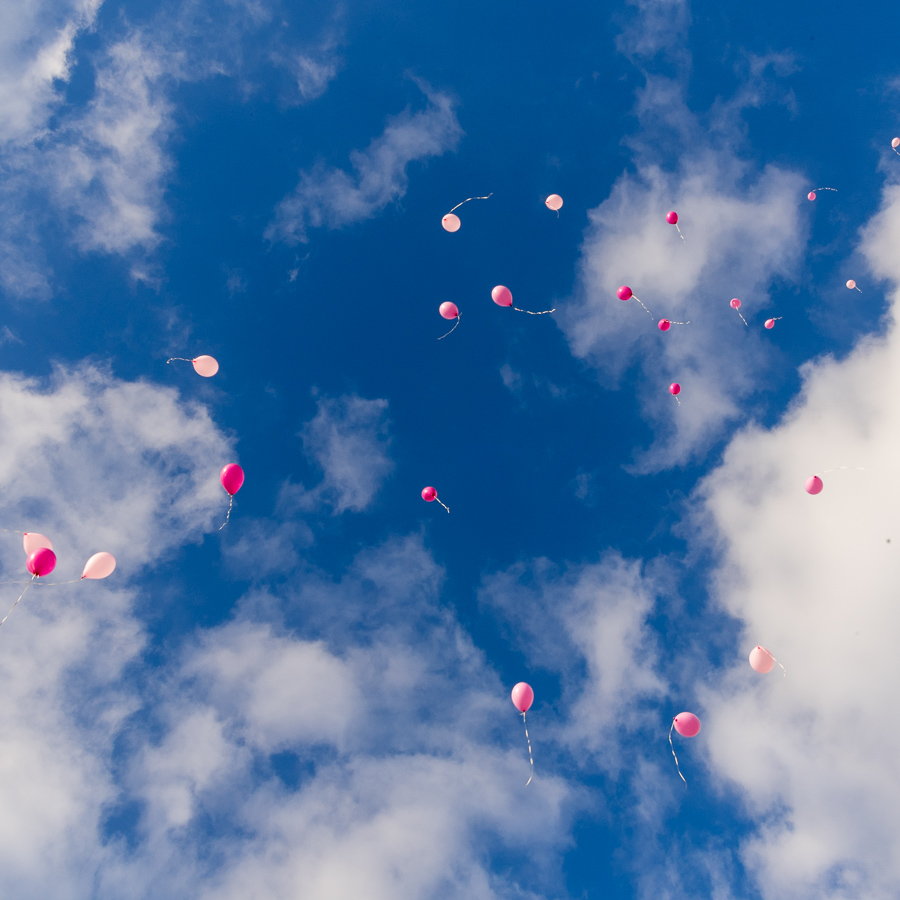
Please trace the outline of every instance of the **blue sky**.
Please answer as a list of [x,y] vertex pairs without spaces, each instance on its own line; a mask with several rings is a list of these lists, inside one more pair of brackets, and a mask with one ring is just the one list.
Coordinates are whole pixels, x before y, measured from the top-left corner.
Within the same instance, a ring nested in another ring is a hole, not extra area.
[[[392,898],[505,900],[895,898],[900,884],[896,716],[896,477],[898,342],[894,321],[900,212],[895,15],[844,4],[746,5],[657,0],[595,4],[440,4],[132,3],[45,0],[4,10],[0,32],[0,420],[0,525],[50,535],[67,578],[96,550],[113,551],[120,565],[107,581],[31,591],[0,632],[0,885],[15,898]],[[522,679],[533,685],[534,782],[509,689]],[[687,786],[678,778],[665,735],[680,710],[701,716],[700,735],[675,741]],[[231,461],[247,472],[227,529],[219,469]],[[755,675],[746,656],[759,643],[784,662],[788,677]],[[209,381],[166,358],[213,354],[222,368]],[[558,310],[537,318],[495,306],[493,285],[509,285],[517,307]],[[0,547],[8,581],[25,571],[17,536]],[[440,217],[466,197],[494,192],[461,208],[459,233],[442,231]],[[437,307],[448,299],[460,306],[461,325],[449,338]],[[614,296],[627,283],[655,315]],[[826,482],[816,498],[801,489],[814,471]],[[555,191],[566,201],[558,219],[542,202]],[[419,497],[432,484],[452,514]],[[676,208],[685,242],[663,217]],[[658,332],[659,317],[692,323]],[[740,296],[746,328],[727,301]]]

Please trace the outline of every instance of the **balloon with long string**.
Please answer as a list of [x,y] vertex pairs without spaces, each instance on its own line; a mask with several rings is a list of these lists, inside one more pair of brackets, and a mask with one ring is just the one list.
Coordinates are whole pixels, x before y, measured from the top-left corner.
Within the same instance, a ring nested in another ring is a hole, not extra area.
[[432,486],[427,486],[421,490],[421,498],[427,502],[437,501],[449,514],[450,511],[448,506],[439,499],[436,489]]
[[527,727],[526,714],[533,702],[534,698],[534,692],[530,685],[524,682],[520,682],[515,685],[511,692],[512,703],[522,716],[528,750],[531,769],[531,774],[525,786],[531,783],[534,773],[534,767],[532,750]]
[[554,193],[548,196],[544,202],[548,209],[557,213],[557,217],[559,217],[559,211],[563,205],[563,198],[559,195]]
[[186,361],[191,363],[198,374],[204,377],[212,377],[219,371],[219,364],[212,356],[206,355],[202,355],[192,359],[182,358],[171,358],[167,360],[167,365],[174,361]]
[[820,187],[808,193],[807,197],[809,201],[816,201],[817,192],[826,190],[836,192],[838,190],[830,187]]
[[752,669],[758,673],[762,674],[766,674],[770,672],[776,664],[782,668],[784,676],[786,677],[786,670],[782,664],[778,661],[770,651],[761,646],[757,645],[749,654],[749,662]]
[[446,214],[442,218],[442,226],[446,232],[455,233],[461,226],[461,221],[459,217],[454,214],[456,209],[473,200],[485,200],[491,198],[493,191],[489,195],[481,197],[470,197],[455,206]]
[[244,473],[242,469],[238,464],[226,464],[220,472],[220,483],[229,495],[230,499],[228,508],[225,520],[218,530],[222,530],[228,523],[232,511],[234,496],[240,489],[244,482]]
[[672,740],[672,730],[674,729],[679,735],[689,738],[696,736],[699,732],[701,728],[700,720],[695,714],[688,712],[682,712],[673,718],[669,733],[669,742],[679,776],[686,785],[686,781],[681,771],[677,756],[675,752]]
[[652,314],[639,298],[634,295],[632,289],[626,285],[622,285],[617,290],[617,297],[624,302],[628,301],[629,299],[633,299],[653,318]]
[[678,397],[681,391],[681,384],[675,382],[670,385],[668,389],[671,395],[675,398],[678,405],[680,406],[680,401]]
[[895,153],[900,154],[900,141],[900,137],[894,137],[891,142],[891,146]]
[[677,223],[679,219],[678,215],[676,211],[672,210],[666,214],[666,220],[668,224],[675,226],[678,233],[682,240],[685,241],[684,235],[681,232],[679,227]]
[[855,281],[851,279],[846,282],[846,287],[850,290],[856,290],[861,293],[861,289],[859,289]]
[[521,309],[513,306],[513,297],[511,291],[506,286],[498,285],[492,289],[491,296],[493,300],[498,306],[511,308],[518,311],[533,315],[541,315],[555,312],[555,308],[538,312],[529,310]]
[[776,317],[765,320],[764,327],[769,330],[774,329],[775,322],[783,318],[784,317]]
[[460,314],[458,308],[454,302],[446,301],[439,305],[439,313],[444,319],[451,320],[455,318],[456,322],[452,328],[445,334],[437,339],[442,340],[454,331],[459,326]]
[[[807,479],[804,486],[806,492],[812,495],[817,495],[823,490],[824,484],[823,480],[818,474],[814,474]],[[865,471],[865,467],[856,467],[842,466],[827,469],[822,472],[823,475],[831,472],[844,470]]]
[[738,314],[745,325],[749,327],[746,320],[740,311],[741,303],[740,299],[734,297],[730,302],[731,308],[738,312]]
[[0,627],[4,624],[35,580],[52,572],[56,564],[56,554],[48,548],[41,547],[29,555],[25,565],[32,577],[7,613],[0,622]]
[[672,325],[677,325],[682,326],[691,324],[690,321],[684,322],[680,322],[669,320],[663,317],[658,323],[658,329],[664,332],[668,331]]

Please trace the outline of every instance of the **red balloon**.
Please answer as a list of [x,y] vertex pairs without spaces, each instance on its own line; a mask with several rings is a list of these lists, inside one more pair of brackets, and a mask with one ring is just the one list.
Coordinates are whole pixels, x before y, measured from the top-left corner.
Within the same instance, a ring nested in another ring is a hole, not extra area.
[[49,574],[54,570],[57,559],[55,553],[48,548],[40,548],[30,555],[27,560],[26,565],[29,572],[34,576],[41,577]]

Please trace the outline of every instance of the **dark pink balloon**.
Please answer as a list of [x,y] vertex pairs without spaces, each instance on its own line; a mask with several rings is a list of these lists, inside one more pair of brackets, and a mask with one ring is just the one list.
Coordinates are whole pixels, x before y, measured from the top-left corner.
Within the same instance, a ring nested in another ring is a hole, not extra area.
[[459,311],[457,305],[449,301],[447,301],[440,304],[439,312],[442,317],[446,319],[451,320],[459,316]]
[[667,223],[673,225],[677,224],[678,220],[678,216],[677,212],[673,211],[669,211],[666,215],[666,219]]
[[730,302],[731,307],[736,310],[741,307],[741,301],[737,298],[733,298]]
[[664,332],[669,330],[671,326],[670,320],[664,318],[659,321],[658,326],[659,330]]
[[232,496],[238,492],[244,482],[244,473],[241,467],[236,464],[229,464],[224,466],[220,473],[220,482],[228,494]]
[[630,287],[626,285],[624,285],[617,289],[617,295],[620,300],[626,301],[634,295]]
[[808,478],[805,483],[805,488],[806,492],[812,495],[818,495],[823,489],[823,481],[819,476],[813,475]]
[[437,492],[435,488],[431,486],[428,486],[422,489],[421,494],[424,501],[430,502],[434,501],[437,497]]
[[48,548],[40,548],[30,555],[27,560],[26,565],[29,572],[33,575],[40,577],[50,574],[54,570],[57,558],[54,552]]
[[683,712],[674,717],[674,729],[683,737],[693,737],[697,735],[701,729],[701,724],[699,718],[691,712]]
[[511,697],[514,707],[521,713],[525,713],[532,705],[534,698],[534,692],[530,685],[521,681],[515,685],[511,692]]
[[497,285],[492,290],[491,295],[494,302],[498,305],[504,307],[511,307],[513,302],[513,298],[510,290],[506,287],[502,285]]
[[678,395],[681,391],[681,387],[679,383],[672,383],[669,387],[669,392],[674,396]]
[[769,319],[765,321],[764,326],[766,329],[770,329],[774,328],[775,320],[776,319]]

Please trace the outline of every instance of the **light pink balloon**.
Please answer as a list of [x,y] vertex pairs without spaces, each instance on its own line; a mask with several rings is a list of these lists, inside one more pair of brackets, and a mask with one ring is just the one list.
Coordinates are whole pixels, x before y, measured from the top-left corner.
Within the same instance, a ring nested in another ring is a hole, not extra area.
[[669,387],[669,392],[674,396],[678,395],[681,391],[681,387],[679,383],[672,383]]
[[113,555],[105,551],[101,551],[91,556],[85,564],[81,578],[84,579],[102,579],[107,577],[116,569],[116,561]]
[[48,548],[41,548],[30,554],[26,562],[26,565],[29,572],[38,577],[42,577],[51,573],[55,567],[56,563],[56,556],[54,552]]
[[775,323],[775,319],[773,318],[765,321],[764,326],[766,329],[770,329],[774,328]]
[[674,211],[669,211],[666,215],[666,219],[667,223],[673,225],[677,224],[678,220],[678,213]]
[[699,718],[691,712],[683,712],[674,717],[674,730],[684,737],[693,737],[697,735],[701,729],[701,724]]
[[244,481],[244,473],[241,467],[236,464],[228,464],[220,471],[220,482],[228,494],[232,496],[239,491]]
[[805,488],[806,492],[812,495],[819,494],[823,489],[823,481],[819,476],[813,475],[808,478],[805,483]]
[[731,307],[736,310],[741,307],[741,301],[737,298],[733,298],[730,302]]
[[857,286],[855,281],[851,279],[846,282],[846,287],[851,290],[855,290]]
[[439,311],[440,315],[444,318],[449,320],[459,317],[459,312],[458,307],[452,302],[446,301],[440,304]]
[[626,301],[634,295],[630,287],[626,285],[618,287],[617,294],[618,298],[623,301]]
[[816,192],[812,191],[807,195],[809,201],[815,201],[816,197]]
[[896,137],[892,139],[891,144],[892,148],[896,150],[900,145],[900,137]]
[[557,194],[551,194],[545,199],[545,204],[550,210],[559,212],[563,205],[563,200],[561,196]]
[[25,553],[29,556],[37,550],[43,548],[53,550],[52,542],[44,535],[37,533],[26,533],[23,534],[23,545]]
[[442,226],[446,232],[454,233],[459,230],[461,226],[461,221],[458,216],[452,213],[448,213],[442,217]]
[[202,355],[192,360],[193,367],[198,374],[204,377],[212,377],[219,371],[219,364],[212,356],[206,355]]
[[775,662],[771,653],[761,646],[757,646],[749,653],[749,662],[753,670],[761,674],[769,673],[773,669]]
[[658,326],[659,330],[664,332],[669,330],[671,326],[670,320],[664,318],[659,321]]
[[534,698],[534,692],[530,685],[524,682],[520,682],[515,685],[511,692],[511,697],[514,707],[521,713],[525,713],[532,705]]
[[511,307],[513,302],[512,292],[506,287],[502,285],[497,285],[492,290],[491,295],[494,302],[501,307]]
[[434,501],[437,497],[437,492],[435,488],[431,486],[426,486],[428,487],[423,488],[421,492],[422,499],[428,502]]

